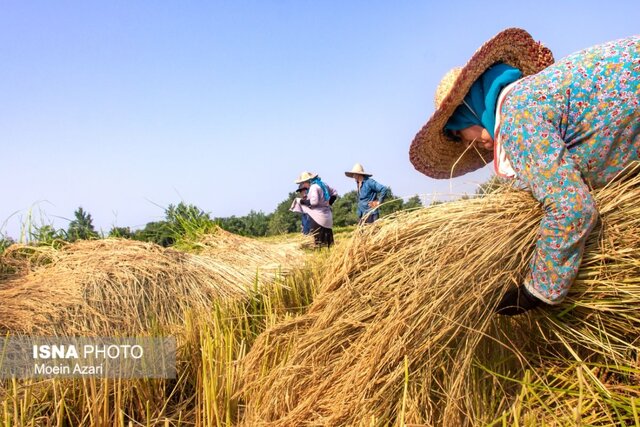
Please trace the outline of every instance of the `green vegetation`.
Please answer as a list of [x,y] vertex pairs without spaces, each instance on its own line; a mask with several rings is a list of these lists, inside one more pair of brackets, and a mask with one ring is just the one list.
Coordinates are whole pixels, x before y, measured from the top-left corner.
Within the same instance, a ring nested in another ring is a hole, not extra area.
[[295,192],[291,192],[286,199],[279,203],[273,213],[267,218],[268,224],[266,232],[267,235],[276,235],[301,231],[301,216],[292,212],[289,210],[297,194]]
[[338,198],[333,205],[334,227],[342,227],[356,224],[358,220],[357,215],[357,191],[351,191]]
[[[225,230],[242,236],[257,237],[274,236],[299,232],[301,228],[301,216],[288,210],[297,194],[291,191],[286,198],[278,204],[272,213],[266,214],[261,211],[250,211],[246,216],[236,216],[212,218],[210,214],[194,205],[181,202],[176,205],[171,204],[164,210],[164,219],[147,223],[143,228],[136,230],[122,226],[114,226],[106,233],[100,233],[94,228],[92,215],[80,206],[74,213],[74,219],[70,221],[67,229],[58,229],[43,219],[40,226],[29,216],[23,227],[23,237],[19,241],[34,243],[41,245],[53,245],[80,240],[98,239],[104,237],[124,238],[155,243],[164,247],[174,246],[180,242],[192,242],[197,240],[198,236],[209,233],[217,226]],[[357,225],[357,191],[351,191],[338,198],[332,207],[334,219],[334,227],[339,228]],[[388,196],[380,208],[381,216],[385,216],[397,211],[417,208],[423,206],[417,194],[406,201],[397,198],[389,188]],[[0,236],[0,250],[14,242],[10,238]]]
[[52,245],[56,244],[56,242],[68,240],[68,233],[61,229],[56,229],[51,225],[43,225],[41,226],[35,226],[32,234],[31,232],[31,240],[37,242],[42,245]]
[[[240,217],[233,216],[225,218],[215,218],[219,225],[225,230],[245,236],[259,237],[298,232],[301,228],[301,216],[288,210],[296,196],[296,192],[291,192],[286,199],[279,203],[273,213],[267,214],[251,211],[248,215]],[[355,225],[358,221],[357,214],[357,193],[355,190],[338,197],[332,207],[334,227],[346,227]],[[416,208],[423,206],[417,194],[406,201],[396,198],[390,188],[386,199],[380,208],[381,216],[385,216],[397,211]]]
[[0,234],[0,254],[2,254],[7,247],[11,246],[15,242],[12,238],[5,236],[2,234]]
[[[67,232],[67,239],[71,242],[78,240],[87,240],[99,238],[98,232],[97,234],[92,223],[92,218],[90,213],[84,211],[82,207],[79,207],[74,213],[75,220],[70,221]],[[54,235],[55,231],[53,231]]]
[[134,233],[131,231],[130,227],[119,227],[113,226],[115,227],[112,227],[108,234],[108,237],[113,238],[126,238],[130,239],[133,238]]

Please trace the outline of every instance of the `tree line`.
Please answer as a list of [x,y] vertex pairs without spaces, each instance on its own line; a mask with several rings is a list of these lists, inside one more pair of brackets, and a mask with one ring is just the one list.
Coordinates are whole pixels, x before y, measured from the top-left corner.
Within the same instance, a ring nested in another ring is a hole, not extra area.
[[[244,236],[259,237],[299,232],[301,228],[301,215],[288,211],[296,195],[295,191],[291,192],[286,199],[279,203],[273,212],[269,213],[251,211],[245,216],[213,217],[207,212],[194,205],[181,202],[176,205],[170,205],[164,211],[164,219],[148,223],[141,229],[133,230],[129,227],[114,226],[106,233],[100,233],[94,228],[92,215],[81,207],[74,212],[74,216],[66,229],[57,229],[50,225],[34,226],[29,232],[28,240],[45,244],[55,244],[55,242],[70,242],[108,237],[116,237],[156,243],[165,247],[171,246],[182,240],[196,239],[198,235],[212,231],[218,226],[227,231]],[[345,227],[357,224],[357,191],[351,191],[338,198],[332,206],[335,227]],[[421,207],[420,198],[416,195],[406,201],[395,198],[389,188],[386,200],[380,207],[381,217],[396,211]],[[1,239],[0,250],[13,242],[10,238]]]
[[[297,232],[301,230],[301,215],[288,211],[297,194],[291,191],[286,199],[279,203],[273,212],[269,214],[252,211],[246,216],[238,217],[234,216],[223,218],[216,218],[220,226],[227,231],[246,236],[266,236]],[[332,207],[334,227],[344,227],[354,225],[358,222],[357,213],[357,193],[355,190],[338,197]],[[405,202],[401,199],[396,199],[390,188],[386,197],[386,201],[380,208],[381,217],[396,211],[420,207],[422,203],[417,195],[410,198]]]

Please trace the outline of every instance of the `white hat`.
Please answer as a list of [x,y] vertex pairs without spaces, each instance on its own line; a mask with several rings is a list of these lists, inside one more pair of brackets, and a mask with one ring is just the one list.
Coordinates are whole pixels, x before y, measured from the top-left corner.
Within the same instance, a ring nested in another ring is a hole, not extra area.
[[372,176],[372,174],[368,173],[365,172],[363,167],[360,163],[356,163],[353,167],[351,171],[345,172],[345,176],[352,178],[357,174],[357,175],[368,176]]
[[299,177],[294,181],[296,184],[300,184],[304,182],[308,181],[318,176],[316,175],[318,174],[305,171],[301,173]]

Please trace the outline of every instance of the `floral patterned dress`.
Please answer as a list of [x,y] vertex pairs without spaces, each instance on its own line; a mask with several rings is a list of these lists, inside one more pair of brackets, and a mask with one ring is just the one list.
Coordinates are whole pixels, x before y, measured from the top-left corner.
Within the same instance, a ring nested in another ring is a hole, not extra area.
[[639,158],[640,142],[640,35],[592,47],[571,55],[534,75],[526,77],[517,82],[506,96],[500,110],[502,119],[499,130],[504,151],[519,179],[527,185],[536,199],[542,203],[545,213],[540,225],[539,236],[525,285],[532,294],[549,304],[559,304],[566,295],[577,274],[586,239],[596,222],[598,213],[589,189],[604,186],[629,163]]

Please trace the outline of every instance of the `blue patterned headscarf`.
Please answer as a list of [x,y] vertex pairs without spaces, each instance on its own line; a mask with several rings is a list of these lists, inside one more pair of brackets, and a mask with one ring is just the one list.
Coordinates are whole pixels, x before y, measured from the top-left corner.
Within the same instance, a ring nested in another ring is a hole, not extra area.
[[520,70],[503,63],[498,63],[489,68],[474,82],[461,105],[457,107],[453,114],[445,126],[445,129],[452,131],[461,130],[474,125],[479,125],[486,129],[493,139],[494,135],[497,100],[503,88],[521,78],[522,74]]
[[323,192],[324,198],[327,202],[330,198],[330,194],[327,185],[319,178],[321,177],[315,177],[309,181],[311,185],[312,184],[316,184],[320,186]]

